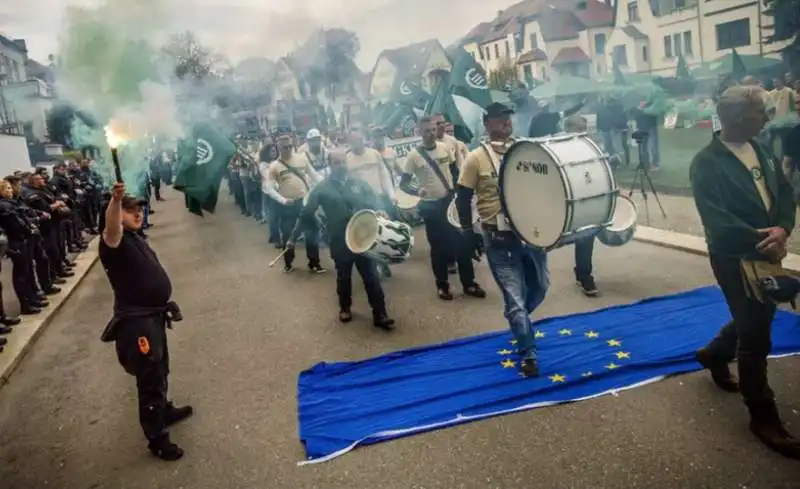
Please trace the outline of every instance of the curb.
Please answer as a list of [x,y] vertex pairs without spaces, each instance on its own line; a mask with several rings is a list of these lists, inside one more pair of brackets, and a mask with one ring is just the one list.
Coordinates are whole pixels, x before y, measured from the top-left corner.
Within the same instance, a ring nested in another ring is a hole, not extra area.
[[14,331],[5,337],[8,341],[0,355],[0,390],[8,383],[11,376],[20,364],[22,360],[45,329],[52,321],[55,316],[87,275],[99,258],[98,249],[99,240],[93,239],[89,244],[88,249],[77,256],[75,261],[76,265],[74,269],[75,275],[63,286],[60,294],[49,297],[50,305],[42,314],[24,318],[22,323],[14,327]]
[[[698,236],[690,235],[644,226],[637,226],[634,237],[635,241],[702,256],[708,256],[708,251],[704,238]],[[783,268],[788,271],[794,274],[800,274],[800,255],[789,253],[783,262]]]

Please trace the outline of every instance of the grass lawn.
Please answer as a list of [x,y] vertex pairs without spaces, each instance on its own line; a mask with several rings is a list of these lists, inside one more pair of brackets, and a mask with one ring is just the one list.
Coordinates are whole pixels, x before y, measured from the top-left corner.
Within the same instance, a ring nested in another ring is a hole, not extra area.
[[[675,194],[690,194],[689,168],[694,155],[711,140],[711,130],[706,128],[696,128],[688,129],[684,128],[668,129],[660,128],[661,169],[657,171],[649,173],[654,185],[659,192]],[[629,187],[636,176],[636,170],[638,163],[638,148],[631,147],[631,166],[620,166],[616,171],[617,183],[620,187]]]

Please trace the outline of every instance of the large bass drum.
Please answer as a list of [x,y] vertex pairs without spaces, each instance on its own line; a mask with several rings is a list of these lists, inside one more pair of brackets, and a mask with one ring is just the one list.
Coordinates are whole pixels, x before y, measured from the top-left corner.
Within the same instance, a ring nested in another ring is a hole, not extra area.
[[606,156],[596,143],[583,133],[543,138],[518,140],[506,153],[500,169],[499,181],[502,209],[513,231],[529,245],[546,250],[554,249],[597,234],[602,228],[611,224],[619,191]]
[[355,213],[349,220],[345,233],[346,244],[349,250],[356,254],[363,254],[379,262],[388,264],[393,263],[400,263],[406,261],[410,256],[414,241],[411,227],[404,223],[390,220],[383,217],[371,210],[362,210]]
[[[450,224],[460,230],[461,226],[456,203],[457,197],[454,197],[447,209],[447,217]],[[481,229],[477,206],[477,197],[473,194],[472,203],[472,208],[473,228],[476,232],[481,233]]]

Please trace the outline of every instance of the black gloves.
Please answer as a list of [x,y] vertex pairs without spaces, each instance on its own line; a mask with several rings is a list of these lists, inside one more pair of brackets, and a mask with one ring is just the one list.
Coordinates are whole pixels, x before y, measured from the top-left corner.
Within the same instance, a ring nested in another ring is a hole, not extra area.
[[466,251],[470,254],[472,259],[479,262],[484,252],[484,248],[483,237],[473,229],[466,229],[461,231],[465,248],[466,246]]

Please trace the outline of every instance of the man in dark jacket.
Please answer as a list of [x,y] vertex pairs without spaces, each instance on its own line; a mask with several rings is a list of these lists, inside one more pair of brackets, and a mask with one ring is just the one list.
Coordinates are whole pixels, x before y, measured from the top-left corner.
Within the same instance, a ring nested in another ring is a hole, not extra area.
[[337,279],[337,292],[340,307],[339,320],[344,323],[352,320],[351,306],[352,302],[352,269],[354,265],[363,279],[368,300],[372,309],[374,326],[386,330],[392,330],[395,320],[388,318],[384,295],[374,262],[369,257],[352,253],[346,245],[346,230],[349,220],[356,211],[364,209],[377,209],[381,208],[374,192],[368,183],[361,179],[350,175],[345,162],[340,158],[334,158],[329,162],[330,175],[312,190],[286,246],[293,249],[297,237],[305,230],[316,226],[315,212],[321,207],[326,215],[331,255],[336,265]]
[[[769,151],[754,140],[768,119],[761,87],[739,86],[727,89],[721,96],[717,108],[722,129],[720,134],[695,156],[690,172],[695,201],[704,227],[712,270],[728,304],[732,319],[707,346],[697,352],[697,359],[711,374],[713,380],[721,389],[731,392],[740,391],[750,412],[750,430],[768,447],[786,456],[800,459],[800,442],[786,431],[778,414],[773,393],[767,380],[767,359],[771,346],[770,330],[777,307],[760,293],[759,278],[780,273],[780,261],[786,254],[786,242],[795,225],[795,206],[790,185],[781,170],[781,165]],[[731,374],[728,365],[736,357],[738,364],[739,381]]]
[[619,135],[626,166],[630,164],[630,154],[628,140],[628,122],[624,107],[617,97],[611,95],[604,100],[597,114],[597,130],[603,135],[604,148],[611,156],[617,153],[616,145],[614,143],[614,137]]

